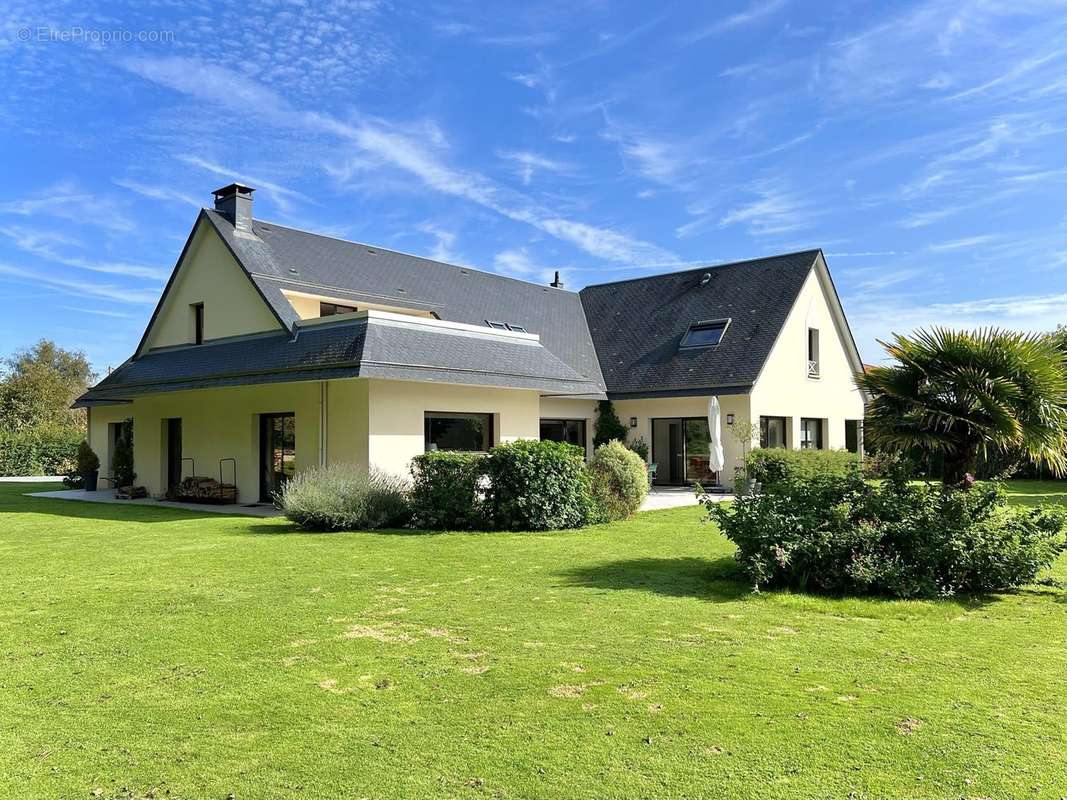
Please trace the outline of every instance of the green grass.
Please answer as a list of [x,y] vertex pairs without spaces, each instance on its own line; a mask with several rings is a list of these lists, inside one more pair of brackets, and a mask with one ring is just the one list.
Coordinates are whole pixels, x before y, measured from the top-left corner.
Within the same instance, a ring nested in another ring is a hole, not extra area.
[[[752,594],[736,576],[731,545],[692,508],[646,513],[626,523],[561,534],[299,534],[280,521],[24,498],[25,484],[0,488],[0,798],[166,797],[181,798],[373,797],[548,798],[1057,798],[1067,793],[1066,591],[1048,583],[997,596],[934,602],[823,598],[789,593]],[[1016,483],[1011,491],[1021,503],[1063,491],[1064,484]],[[1067,582],[1067,559],[1061,559],[1050,577]]]

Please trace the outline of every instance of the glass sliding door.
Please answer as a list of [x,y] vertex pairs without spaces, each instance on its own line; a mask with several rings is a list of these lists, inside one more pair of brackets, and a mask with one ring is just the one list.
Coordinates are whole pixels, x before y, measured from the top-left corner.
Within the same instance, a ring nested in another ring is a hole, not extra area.
[[699,483],[705,486],[717,485],[719,481],[718,473],[710,470],[710,433],[707,418],[690,418],[654,419],[652,423],[652,461],[657,465],[656,484],[680,485]]
[[699,483],[703,485],[718,484],[718,473],[709,469],[710,455],[710,433],[707,419],[701,418],[692,418],[684,420],[685,454],[685,481],[691,483]]
[[264,502],[271,502],[273,498],[295,474],[295,416],[292,412],[261,415],[260,447],[261,453],[261,477],[260,500]]

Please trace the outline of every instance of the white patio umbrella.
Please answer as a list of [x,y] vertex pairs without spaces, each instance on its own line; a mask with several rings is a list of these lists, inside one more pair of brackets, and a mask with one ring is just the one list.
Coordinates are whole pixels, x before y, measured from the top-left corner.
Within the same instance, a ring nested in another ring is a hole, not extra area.
[[724,465],[724,454],[722,444],[722,439],[720,406],[717,396],[710,396],[708,403],[709,445],[709,469],[717,473],[721,471]]

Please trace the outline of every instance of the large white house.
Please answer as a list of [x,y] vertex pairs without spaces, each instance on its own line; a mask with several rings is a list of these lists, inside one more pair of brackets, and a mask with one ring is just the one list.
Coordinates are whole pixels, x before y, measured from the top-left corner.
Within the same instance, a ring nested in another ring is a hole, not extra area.
[[[660,484],[720,481],[729,487],[744,446],[860,449],[864,403],[853,377],[863,368],[821,250],[812,250],[587,287],[575,294],[556,281],[545,286],[253,219],[253,189],[235,183],[215,192],[214,209],[201,211],[135,354],[77,401],[89,411],[90,443],[107,466],[123,419],[133,418],[136,480],[157,495],[190,474],[234,476],[242,502],[265,500],[292,474],[311,465],[345,462],[406,474],[411,457],[428,449],[486,450],[495,443],[523,438],[552,438],[591,448],[598,401],[610,398],[631,439],[644,438]],[[717,476],[709,471],[707,409],[710,396],[720,398],[726,465]]]

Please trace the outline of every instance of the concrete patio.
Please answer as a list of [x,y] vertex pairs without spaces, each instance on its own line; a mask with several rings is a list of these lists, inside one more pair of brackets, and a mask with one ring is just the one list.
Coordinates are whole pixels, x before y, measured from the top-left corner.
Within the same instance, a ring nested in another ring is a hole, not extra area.
[[[686,486],[655,486],[648,494],[640,509],[642,511],[659,510],[663,509],[697,505],[698,499],[696,494],[692,487]],[[734,499],[732,494],[712,494],[713,501],[717,502]]]
[[116,499],[112,488],[91,492],[80,490],[66,490],[26,493],[28,496],[52,499],[82,501],[86,502],[170,508],[196,512],[204,512],[228,515],[240,515],[264,518],[277,517],[281,516],[281,512],[267,504],[244,505],[239,503],[235,504],[212,504],[177,502],[147,498],[131,500]]

